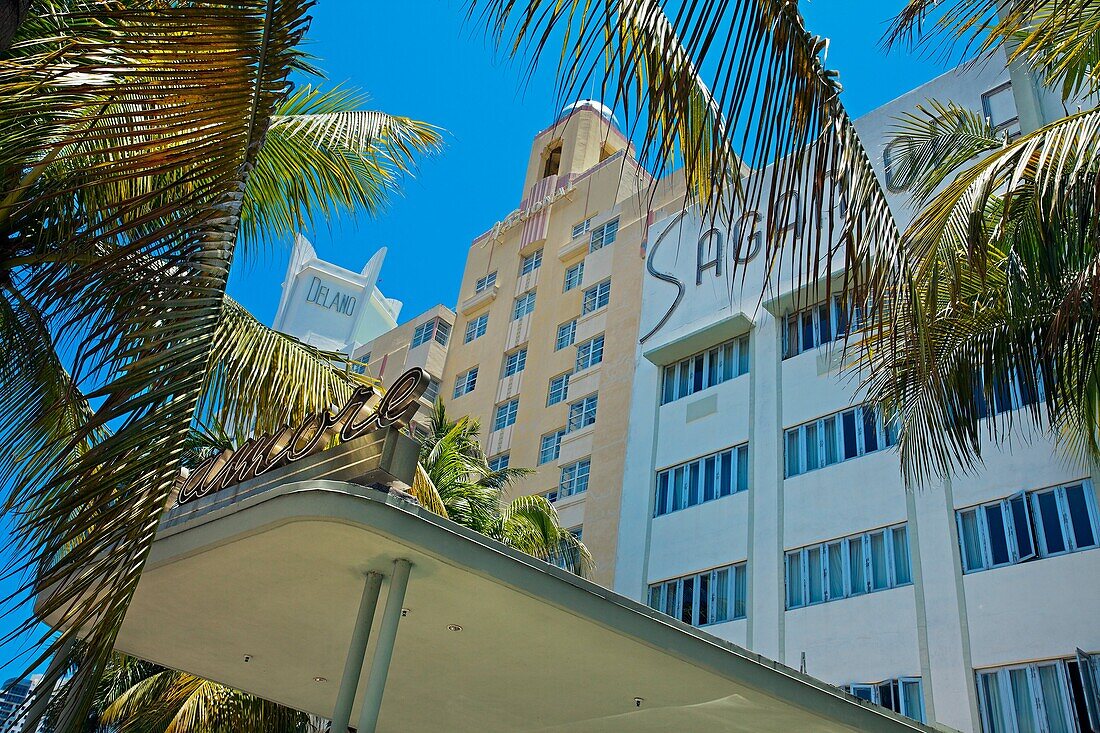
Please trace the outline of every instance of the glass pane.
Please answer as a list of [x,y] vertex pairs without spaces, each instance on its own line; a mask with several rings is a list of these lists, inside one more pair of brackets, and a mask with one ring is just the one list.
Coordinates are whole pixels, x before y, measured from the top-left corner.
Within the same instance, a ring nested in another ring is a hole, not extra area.
[[860,538],[853,538],[847,540],[849,551],[849,575],[851,583],[850,591],[852,595],[864,594],[867,591],[864,555],[862,542]]
[[979,674],[980,684],[985,704],[983,712],[984,725],[984,733],[1008,733],[1009,725],[1006,719],[1006,712],[996,672]]
[[739,340],[738,345],[738,374],[747,374],[750,368],[749,361],[749,338],[746,336]]
[[1038,504],[1042,528],[1042,532],[1047,552],[1051,554],[1065,551],[1066,545],[1063,535],[1054,492],[1052,491],[1034,496]]
[[690,385],[690,360],[686,360],[679,363],[679,373],[677,397],[683,397],[690,394],[689,383]]
[[719,355],[719,349],[715,348],[708,352],[708,360],[707,371],[708,377],[707,386],[713,386],[719,383],[719,371],[718,367]]
[[745,618],[747,613],[747,571],[745,566],[741,565],[734,568],[734,618],[739,619]]
[[693,614],[694,608],[694,578],[690,577],[682,580],[682,602],[681,607],[680,620],[688,624],[692,624],[694,618]]
[[900,700],[896,688],[896,681],[890,680],[877,685],[878,689],[879,704],[882,706],[899,713],[901,712]]
[[712,456],[705,460],[703,476],[703,501],[709,501],[717,498],[717,490],[715,476],[717,460]]
[[825,452],[824,461],[824,465],[830,465],[839,461],[839,449],[837,439],[836,427],[837,425],[835,417],[830,417],[823,420],[824,440],[824,448]]
[[823,568],[820,548],[814,547],[807,550],[807,562],[808,584],[809,595],[808,600],[809,603],[819,603],[824,601]]
[[679,467],[674,470],[672,488],[671,486],[672,498],[672,511],[684,508],[684,486],[685,468]]
[[655,515],[659,516],[668,512],[668,498],[669,476],[669,472],[663,472],[658,475],[657,493],[655,505]]
[[736,376],[735,369],[736,365],[735,358],[735,343],[728,343],[723,348],[722,381],[729,380]]
[[697,392],[703,389],[704,385],[705,370],[704,357],[702,354],[695,356],[693,363],[692,392]]
[[787,566],[787,604],[788,608],[795,608],[803,605],[802,588],[801,553],[797,551],[786,556]]
[[785,356],[790,357],[800,353],[799,342],[799,333],[797,321],[797,316],[792,316],[787,319],[786,342],[786,349]]
[[906,527],[892,529],[893,541],[894,571],[896,584],[905,584],[911,582],[911,573],[909,547]]
[[820,466],[818,458],[818,431],[816,422],[804,426],[804,441],[806,452],[806,471],[813,470]]
[[719,487],[721,496],[726,496],[732,493],[732,453],[729,451],[721,453],[720,460],[721,461]]
[[701,502],[700,469],[700,462],[697,461],[690,464],[689,471],[688,500],[688,506],[692,506]]
[[874,410],[868,407],[861,408],[863,421],[864,441],[865,454],[878,450],[877,422]]
[[1015,712],[1018,733],[1039,733],[1038,721],[1033,700],[1031,696],[1028,681],[1027,668],[1009,670],[1009,676],[1013,707]]
[[802,346],[803,350],[810,349],[817,345],[814,335],[813,315],[812,311],[805,311],[801,317],[801,330]]
[[888,587],[888,578],[886,550],[884,533],[880,531],[870,534],[872,575],[872,587],[877,590]]
[[698,612],[697,625],[704,625],[712,622],[709,617],[710,595],[710,572],[699,575],[696,579],[698,586]]
[[845,459],[850,459],[858,455],[857,442],[855,410],[849,410],[842,414],[843,447]]
[[870,702],[874,702],[874,687],[871,685],[852,685],[852,694],[856,697]]
[[661,610],[661,586],[658,585],[649,587],[649,593],[648,606],[656,610]]
[[901,713],[921,722],[924,722],[924,717],[923,702],[920,683],[916,681],[902,681],[901,686],[902,708]]
[[737,475],[736,492],[747,491],[748,487],[748,450],[747,446],[741,446],[737,451]]
[[1049,733],[1070,733],[1071,729],[1067,716],[1064,691],[1062,680],[1058,666],[1052,664],[1039,666],[1038,671],[1042,693],[1044,711],[1044,715]]
[[841,541],[828,544],[827,548],[828,558],[827,557],[829,581],[828,592],[830,599],[836,599],[844,597],[844,573],[843,550]]
[[670,581],[665,584],[665,614],[675,617],[677,614],[678,587],[678,581]]
[[1027,510],[1026,498],[1022,495],[1018,495],[1009,500],[1015,537],[1018,559],[1025,559],[1031,557],[1035,554],[1031,533],[1029,517]]
[[1073,530],[1076,548],[1081,549],[1095,545],[1096,541],[1089,515],[1083,485],[1076,485],[1065,488],[1066,501],[1070,517],[1071,526]]
[[992,565],[996,566],[1008,563],[1010,559],[1000,503],[984,507],[989,539]]
[[715,575],[716,579],[715,596],[715,605],[713,617],[713,622],[722,622],[729,619],[729,569],[724,568],[717,571]]
[[960,513],[960,542],[962,546],[963,560],[965,570],[970,571],[978,570],[984,567],[981,550],[979,529],[976,510],[969,510]]
[[832,333],[830,312],[831,308],[829,302],[818,306],[819,327],[821,344],[832,340]]
[[662,404],[670,402],[675,399],[676,371],[676,365],[665,367],[664,374],[664,378],[662,400]]
[[786,437],[786,451],[787,477],[797,476],[800,472],[799,431],[797,428],[787,432]]

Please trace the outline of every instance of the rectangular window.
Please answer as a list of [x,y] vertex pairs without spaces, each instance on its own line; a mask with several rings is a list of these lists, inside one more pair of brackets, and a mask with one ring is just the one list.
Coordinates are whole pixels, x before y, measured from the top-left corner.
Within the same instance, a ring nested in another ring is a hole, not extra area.
[[595,423],[598,398],[597,394],[592,394],[569,405],[569,412],[566,430],[572,432]]
[[963,573],[969,573],[1045,557],[1097,547],[1100,534],[1100,515],[1097,511],[1096,499],[1091,482],[1084,481],[1062,486],[1024,492],[978,506],[957,510],[956,516]]
[[559,350],[573,344],[574,343],[577,321],[575,319],[559,325],[555,343],[555,350]]
[[743,562],[687,576],[650,585],[648,595],[648,605],[656,610],[695,626],[703,626],[746,618],[747,604],[747,565]]
[[694,393],[703,390],[747,373],[749,368],[749,336],[745,335],[696,354],[664,368],[661,399],[661,404],[666,404]]
[[603,334],[581,343],[577,345],[577,355],[575,365],[575,371],[579,372],[602,362],[604,349],[605,338]]
[[520,276],[528,274],[539,268],[542,261],[542,248],[530,254],[522,257],[520,271]]
[[529,314],[534,310],[535,304],[535,291],[532,290],[516,298],[514,304],[512,320],[517,320]]
[[558,494],[557,490],[552,490],[545,493],[541,495],[550,503],[556,502],[558,498]]
[[845,691],[857,697],[882,706],[920,722],[925,722],[922,682],[920,677],[904,677],[873,683],[854,683],[842,686]]
[[478,371],[478,367],[475,366],[466,372],[457,376],[453,395],[455,399],[473,391],[476,386]]
[[564,276],[563,292],[567,292],[579,286],[583,278],[584,262],[582,261],[566,269]]
[[413,337],[410,348],[414,348],[433,339],[440,344],[446,346],[448,341],[451,330],[451,325],[439,318],[435,318],[419,325],[415,328]]
[[560,454],[560,443],[566,432],[564,428],[542,436],[540,444],[539,460],[538,461],[539,465],[551,462],[557,460]]
[[787,359],[845,336],[851,324],[854,330],[858,329],[860,308],[852,309],[841,295],[835,295],[827,302],[818,303],[789,314],[785,317],[785,327],[781,329],[783,340],[783,358]]
[[786,567],[786,601],[788,610],[910,584],[912,580],[907,526],[905,523],[787,551],[785,555]]
[[609,302],[611,283],[609,278],[585,290],[583,296],[582,315],[595,311],[607,306]]
[[468,343],[484,335],[487,329],[488,313],[484,313],[469,321],[466,327],[464,343]]
[[590,253],[612,244],[617,238],[617,234],[619,226],[619,219],[617,218],[592,229],[589,250]]
[[561,467],[559,487],[559,497],[564,497],[586,492],[588,488],[591,463],[590,458],[585,458],[573,464]]
[[501,430],[515,423],[516,417],[518,410],[519,399],[515,398],[496,407],[493,424],[493,430]]
[[505,356],[503,368],[503,377],[507,377],[512,376],[524,370],[526,364],[527,348],[521,348]]
[[1073,711],[1080,701],[1076,698],[1083,692],[1072,682],[1069,672],[1070,663],[1063,660],[1050,660],[1036,663],[976,671],[980,714],[983,728],[987,733],[1070,733],[1078,730]]
[[588,231],[589,231],[591,221],[595,217],[590,217],[578,223],[573,226],[571,235],[572,239],[577,239]]
[[439,396],[440,383],[437,379],[431,378],[422,398],[433,404]]
[[748,444],[746,443],[681,464],[658,471],[654,510],[654,516],[660,516],[674,511],[748,490]]
[[568,386],[570,373],[566,372],[551,379],[549,383],[547,399],[547,407],[564,401],[567,397]]
[[982,94],[981,97],[983,113],[988,123],[994,127],[998,133],[1008,130],[1011,138],[1019,135],[1018,115],[1010,81]]
[[893,446],[897,441],[897,432],[894,420],[885,420],[879,411],[870,406],[863,406],[835,413],[786,430],[784,439],[786,479],[845,460],[849,460]]
[[475,286],[475,293],[480,293],[495,285],[497,277],[497,272],[494,271],[477,280]]
[[503,470],[509,467],[510,453],[503,453],[492,457],[488,460],[489,469],[495,472]]

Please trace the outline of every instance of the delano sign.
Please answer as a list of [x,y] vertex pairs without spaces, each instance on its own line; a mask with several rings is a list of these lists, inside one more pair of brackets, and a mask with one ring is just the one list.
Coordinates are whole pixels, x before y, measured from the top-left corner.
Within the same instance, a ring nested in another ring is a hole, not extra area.
[[321,451],[336,437],[343,443],[378,430],[407,425],[418,409],[418,401],[429,385],[429,377],[422,368],[413,368],[401,375],[381,399],[376,400],[377,392],[372,386],[358,387],[345,405],[335,416],[327,411],[310,415],[297,428],[285,427],[271,435],[266,434],[251,439],[236,450],[226,450],[197,467],[187,478],[179,493],[176,505],[182,505],[246,480],[253,478]]

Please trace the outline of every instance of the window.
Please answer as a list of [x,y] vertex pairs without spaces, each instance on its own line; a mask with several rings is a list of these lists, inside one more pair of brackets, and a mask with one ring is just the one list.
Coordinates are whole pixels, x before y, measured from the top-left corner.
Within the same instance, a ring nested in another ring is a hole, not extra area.
[[530,291],[515,299],[513,311],[512,320],[516,320],[532,312],[535,306],[535,291]]
[[575,371],[579,372],[602,362],[605,338],[603,334],[581,343],[577,345],[577,355],[575,365]]
[[748,489],[748,443],[715,453],[659,471],[657,475],[654,516],[658,516],[744,491]]
[[[1087,687],[1081,684],[1081,667],[1078,661],[1050,660],[1031,664],[1017,665],[977,671],[976,675],[982,728],[988,733],[1069,733],[1077,731],[1074,710],[1085,708],[1087,721],[1088,695],[1095,701],[1095,686]],[[1088,730],[1091,726],[1082,725],[1082,730]]]
[[466,372],[457,376],[453,395],[454,399],[460,397],[473,391],[476,385],[478,373],[478,367],[475,366]]
[[489,469],[494,472],[501,471],[509,467],[510,453],[501,453],[488,459],[488,463]]
[[595,423],[598,398],[597,394],[592,394],[569,405],[569,412],[566,430],[569,433]]
[[501,430],[515,423],[516,417],[518,410],[519,399],[516,398],[496,406],[493,425],[493,430]]
[[1005,83],[982,94],[981,98],[983,113],[988,123],[994,127],[998,133],[1008,131],[1011,138],[1020,135],[1018,115],[1010,81]]
[[592,230],[589,248],[590,253],[598,250],[615,242],[619,226],[619,218],[615,219],[605,223],[593,229]]
[[576,224],[572,228],[572,234],[571,232],[572,239],[576,239],[580,237],[584,234],[589,231],[591,222],[594,217],[590,217]]
[[749,337],[745,335],[689,357],[664,368],[661,400],[661,404],[666,404],[749,372]]
[[540,444],[540,448],[538,464],[540,465],[557,460],[560,454],[560,445],[562,437],[566,434],[566,430],[563,428],[542,436]]
[[582,315],[595,311],[608,305],[609,301],[611,283],[610,278],[585,290],[583,296]]
[[786,608],[791,609],[911,584],[911,572],[907,525],[903,523],[898,525],[788,551],[786,555]]
[[1100,516],[1097,511],[1095,495],[1089,482],[1081,482],[1063,486],[1015,494],[1007,498],[956,511],[963,573],[969,573],[1022,562],[1033,559],[1083,550],[1100,546]]
[[894,445],[897,441],[897,423],[892,420],[885,420],[874,407],[865,405],[829,415],[785,431],[785,476],[789,478],[836,463],[868,454]]
[[783,339],[783,358],[787,359],[842,337],[850,331],[858,331],[862,317],[862,309],[849,307],[841,296],[834,296],[827,302],[823,302],[787,315],[782,333]]
[[547,502],[552,503],[556,502],[558,498],[558,494],[557,490],[553,490],[545,492],[541,495],[545,498]]
[[586,492],[588,488],[591,463],[590,458],[585,458],[577,462],[561,468],[558,497],[565,497]]
[[507,377],[512,376],[524,370],[526,364],[527,348],[522,348],[505,356],[503,371],[503,377]]
[[573,344],[574,343],[577,321],[574,319],[570,321],[559,325],[556,338],[555,346],[555,350],[559,350]]
[[882,706],[920,722],[925,720],[922,683],[920,677],[902,677],[874,683],[854,683],[841,687],[849,694]]
[[434,403],[439,396],[440,382],[434,378],[430,378],[429,383],[422,397],[429,402]]
[[355,361],[352,366],[352,371],[357,374],[364,375],[367,373],[367,368],[370,358],[370,352],[368,352]]
[[433,339],[440,344],[446,346],[451,330],[451,325],[439,318],[435,318],[419,325],[415,328],[413,337],[410,348],[414,348]]
[[[989,390],[993,403],[993,415],[1023,408],[1045,399],[1045,389],[1041,375],[1037,373],[1033,380],[1029,380],[1016,369],[993,376],[992,389]],[[977,379],[977,388],[975,394],[975,408],[979,418],[987,417],[990,413],[984,376],[978,374]]]
[[544,178],[558,174],[559,170],[562,151],[562,146],[560,142],[547,150],[546,157],[543,174]]
[[650,585],[647,604],[652,608],[694,626],[702,626],[746,618],[747,604],[747,580],[746,563],[740,563]]
[[570,376],[570,372],[567,372],[552,378],[549,383],[547,401],[547,407],[564,401],[567,397],[568,385]]
[[480,293],[495,285],[497,277],[497,272],[494,271],[477,280],[475,284],[475,293]]
[[907,175],[903,177],[899,175],[899,171],[896,167],[903,145],[909,146],[907,141],[894,140],[886,145],[883,151],[884,177],[887,189],[895,193],[905,191],[911,186],[916,172],[910,169],[906,171]]
[[488,313],[485,313],[469,321],[466,326],[464,343],[468,343],[484,335],[487,329]]
[[530,273],[537,269],[541,266],[542,258],[542,249],[541,248],[531,254],[522,257],[521,263],[520,274],[522,276]]
[[563,292],[567,292],[579,286],[583,278],[584,262],[582,261],[566,269],[564,279]]

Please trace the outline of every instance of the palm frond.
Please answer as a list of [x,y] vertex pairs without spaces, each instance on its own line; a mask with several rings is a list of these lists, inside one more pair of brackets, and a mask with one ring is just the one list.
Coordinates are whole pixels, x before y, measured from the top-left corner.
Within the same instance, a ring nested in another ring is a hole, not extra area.
[[357,92],[339,87],[326,91],[304,84],[278,107],[246,188],[242,214],[242,234],[246,244],[263,238],[275,241],[289,237],[320,219],[330,221],[342,214],[353,215],[360,210],[374,216],[381,212],[389,195],[396,190],[402,176],[415,173],[418,157],[439,152],[443,140],[440,128],[410,118],[361,109],[367,98]]
[[561,565],[571,572],[586,578],[594,571],[595,565],[589,550],[570,531],[562,526],[555,508],[545,497],[538,495],[529,495],[515,498],[504,507],[493,531],[493,536],[514,548],[538,558]]

